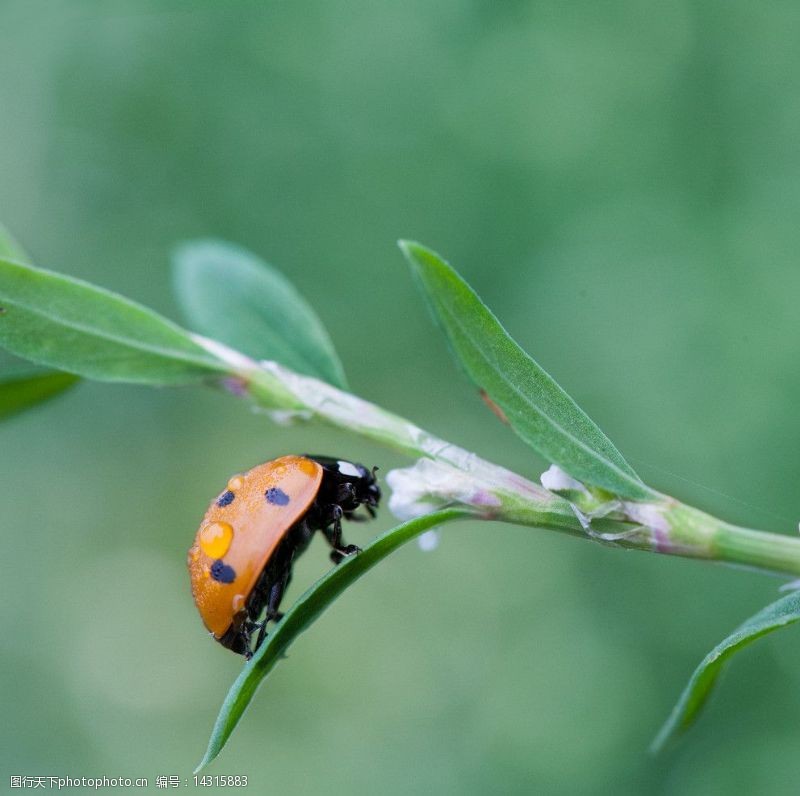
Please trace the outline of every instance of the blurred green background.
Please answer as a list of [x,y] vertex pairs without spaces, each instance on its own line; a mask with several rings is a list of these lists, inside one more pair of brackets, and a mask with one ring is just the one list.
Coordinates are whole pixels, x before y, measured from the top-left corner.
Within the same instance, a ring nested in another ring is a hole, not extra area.
[[[451,440],[536,478],[545,465],[491,416],[448,358],[394,242],[412,236],[436,248],[460,269],[515,335],[585,408],[653,485],[731,520],[775,531],[797,533],[800,370],[797,366],[800,224],[800,6],[784,2],[341,2],[98,2],[7,0],[0,5],[0,217],[43,265],[102,284],[177,318],[167,259],[176,242],[213,235],[246,245],[282,269],[308,297],[332,332],[355,391]],[[724,634],[776,596],[779,579],[690,561],[616,552],[542,531],[468,522],[447,528],[434,554],[409,545],[349,591],[298,644],[264,687],[211,774],[247,774],[256,793],[794,793],[798,782],[797,729],[800,722],[800,633],[791,630],[759,643],[735,661],[704,717],[683,743],[654,760],[645,751],[696,663]],[[189,595],[184,556],[207,504],[233,473],[288,451],[331,452],[388,469],[406,460],[343,433],[319,428],[279,428],[220,393],[86,384],[1,427],[4,546],[1,774],[189,776],[241,661],[206,637]],[[295,596],[329,565],[320,540],[295,570]],[[348,537],[359,543],[393,522],[385,509],[376,524],[351,528]]]

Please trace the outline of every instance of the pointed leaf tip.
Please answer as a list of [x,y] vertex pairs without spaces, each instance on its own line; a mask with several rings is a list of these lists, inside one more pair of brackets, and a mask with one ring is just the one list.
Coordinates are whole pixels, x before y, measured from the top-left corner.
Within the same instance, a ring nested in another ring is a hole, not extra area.
[[608,438],[575,402],[509,335],[491,311],[458,273],[435,252],[419,243],[403,240],[399,243],[428,301],[435,319],[444,331],[453,352],[469,376],[486,394],[502,412],[518,435],[547,459],[587,484],[602,487],[627,498],[644,499],[654,494],[639,478]]
[[301,373],[319,378],[341,388],[347,387],[344,372],[328,332],[313,309],[284,275],[244,248],[220,240],[202,239],[184,243],[176,248],[173,255],[173,274],[177,297],[190,324],[200,333],[218,340],[256,359],[274,360]]
[[795,591],[771,604],[746,621],[708,653],[695,670],[672,712],[654,740],[650,749],[652,753],[659,753],[669,741],[689,729],[698,718],[710,695],[724,666],[734,653],[760,637],[780,628],[800,620],[800,592]]

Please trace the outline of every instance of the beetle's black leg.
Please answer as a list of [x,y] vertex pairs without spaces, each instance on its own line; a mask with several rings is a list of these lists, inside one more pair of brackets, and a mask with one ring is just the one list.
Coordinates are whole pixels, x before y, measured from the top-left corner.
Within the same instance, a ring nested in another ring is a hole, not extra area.
[[351,544],[332,552],[330,556],[332,561],[337,564],[347,557],[361,552],[361,548],[356,545]]
[[342,537],[342,532],[341,519],[343,515],[343,511],[338,504],[334,504],[331,508],[331,515],[332,525],[326,525],[325,534],[330,544],[333,549],[330,555],[331,560],[336,564],[340,563],[343,557],[342,552],[340,552]]
[[344,513],[340,505],[335,504],[330,507],[330,523],[326,529],[326,535],[332,547],[336,550],[341,546],[342,532],[342,527],[341,520]]
[[276,620],[279,615],[278,608],[284,593],[287,583],[287,579],[283,578],[272,586],[270,592],[265,621]]
[[270,590],[265,618],[261,622],[254,625],[260,629],[254,647],[254,651],[258,650],[263,642],[267,632],[267,623],[270,621],[278,622],[283,618],[283,614],[277,610],[286,588],[290,579],[290,575],[287,569],[280,581],[273,584]]
[[254,651],[257,651],[264,639],[266,635],[266,629],[267,621],[265,618],[260,624],[259,632],[254,647]]
[[356,545],[343,545],[341,519],[344,513],[341,507],[337,504],[330,505],[330,517],[326,523],[323,531],[329,543],[333,549],[330,555],[331,560],[336,564],[340,563],[344,557],[361,551]]
[[248,661],[252,658],[253,654],[250,643],[250,630],[247,626],[243,625],[240,631],[240,635],[244,649],[243,655],[244,655],[246,661]]

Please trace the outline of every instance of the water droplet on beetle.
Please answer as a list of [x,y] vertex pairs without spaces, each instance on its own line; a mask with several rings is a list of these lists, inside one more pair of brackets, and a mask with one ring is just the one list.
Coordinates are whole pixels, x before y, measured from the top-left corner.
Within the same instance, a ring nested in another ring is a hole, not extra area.
[[234,532],[233,528],[228,522],[216,521],[207,524],[202,528],[199,534],[199,544],[205,554],[211,558],[216,559],[220,559],[227,553],[233,539]]

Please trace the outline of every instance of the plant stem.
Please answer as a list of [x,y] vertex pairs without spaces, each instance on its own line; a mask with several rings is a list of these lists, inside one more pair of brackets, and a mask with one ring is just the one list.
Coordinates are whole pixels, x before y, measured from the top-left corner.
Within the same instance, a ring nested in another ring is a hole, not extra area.
[[800,538],[749,529],[722,523],[718,530],[714,541],[713,558],[722,561],[754,567],[758,569],[800,576]]
[[[256,362],[239,357],[235,365],[244,387],[243,392],[265,409],[321,420],[412,456],[437,463],[439,470],[394,470],[394,474],[405,473],[406,483],[414,483],[421,513],[448,506],[459,506],[475,517],[552,530],[614,546],[678,556],[720,561],[783,574],[800,575],[800,538],[737,527],[664,495],[647,502],[624,501],[606,516],[588,519],[564,498],[523,477],[441,439],[396,414],[314,378],[300,375],[273,362]],[[405,516],[414,516],[413,507]],[[437,478],[431,483],[431,471]]]
[[[665,495],[661,501],[644,504],[627,504],[627,522],[620,522],[609,519],[593,520],[590,529],[565,525],[559,528],[557,522],[541,523],[534,514],[519,510],[502,513],[501,520],[529,526],[543,527],[585,537],[614,546],[676,556],[716,561],[782,575],[800,576],[800,538],[745,528],[728,523]],[[641,524],[631,524],[634,519]]]
[[630,517],[646,523],[653,532],[654,551],[679,556],[707,559],[790,575],[800,575],[800,538],[744,528],[731,524],[664,495],[660,502],[643,504],[626,504]]

